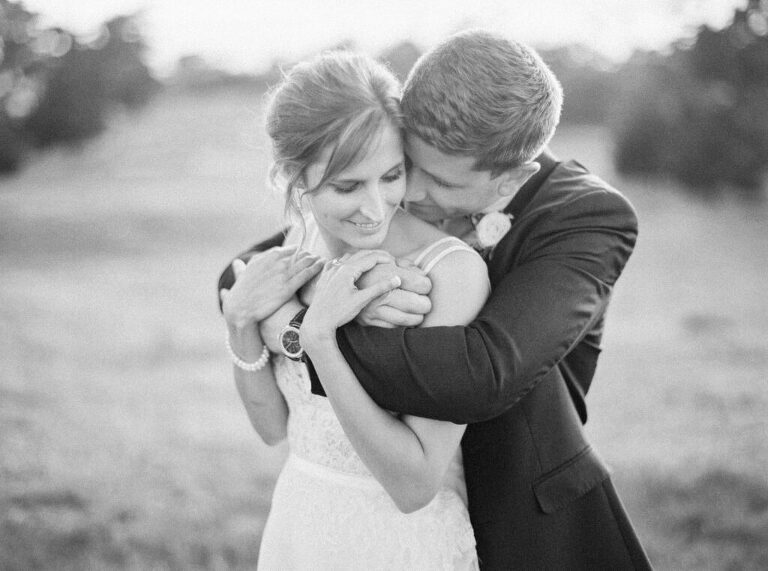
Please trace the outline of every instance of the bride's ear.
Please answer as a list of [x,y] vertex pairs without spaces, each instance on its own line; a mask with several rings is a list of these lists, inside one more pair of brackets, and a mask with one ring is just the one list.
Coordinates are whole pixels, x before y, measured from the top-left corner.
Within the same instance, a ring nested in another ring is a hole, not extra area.
[[534,175],[540,170],[540,164],[533,161],[505,171],[498,176],[499,182],[498,191],[500,196],[512,196]]

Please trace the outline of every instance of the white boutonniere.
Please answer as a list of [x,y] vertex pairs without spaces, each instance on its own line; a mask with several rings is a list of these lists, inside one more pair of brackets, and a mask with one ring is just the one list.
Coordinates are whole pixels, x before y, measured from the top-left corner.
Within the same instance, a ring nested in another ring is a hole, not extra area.
[[492,249],[508,233],[512,226],[511,221],[512,215],[507,214],[500,212],[491,212],[482,217],[476,225],[475,229],[476,233],[478,246],[482,249]]

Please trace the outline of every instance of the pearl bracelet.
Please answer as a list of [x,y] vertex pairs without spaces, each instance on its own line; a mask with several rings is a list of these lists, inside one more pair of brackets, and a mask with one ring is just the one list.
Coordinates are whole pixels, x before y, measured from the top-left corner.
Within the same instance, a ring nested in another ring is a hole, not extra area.
[[264,368],[269,363],[269,350],[265,344],[261,355],[258,360],[252,363],[248,363],[242,360],[234,351],[231,346],[229,332],[226,333],[225,341],[227,350],[235,366],[236,366],[242,370],[249,372],[257,372]]

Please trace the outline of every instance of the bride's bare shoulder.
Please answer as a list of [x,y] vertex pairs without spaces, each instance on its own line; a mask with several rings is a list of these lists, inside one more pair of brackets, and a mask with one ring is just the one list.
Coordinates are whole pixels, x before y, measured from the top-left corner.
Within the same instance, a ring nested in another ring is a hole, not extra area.
[[434,226],[404,211],[398,211],[398,213],[393,221],[390,232],[390,238],[392,238],[392,252],[397,251],[397,257],[407,257],[411,254],[417,253],[429,245],[442,238],[449,235]]

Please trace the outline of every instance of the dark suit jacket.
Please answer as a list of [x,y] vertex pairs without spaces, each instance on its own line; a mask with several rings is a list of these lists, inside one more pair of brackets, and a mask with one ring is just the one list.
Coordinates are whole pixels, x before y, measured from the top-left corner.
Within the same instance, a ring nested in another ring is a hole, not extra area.
[[[383,329],[350,324],[337,331],[340,348],[363,386],[381,407],[405,413],[469,424],[462,445],[470,511],[482,569],[646,569],[651,568],[612,484],[606,467],[587,441],[581,425],[586,421],[585,397],[595,371],[605,315],[612,289],[633,249],[637,235],[637,218],[627,199],[576,162],[557,163],[545,153],[540,174],[523,187],[506,210],[514,215],[513,227],[494,250],[488,264],[493,293],[478,317],[469,326]],[[277,236],[245,253],[244,257],[280,242]],[[231,279],[225,271],[219,285],[226,288]]]

